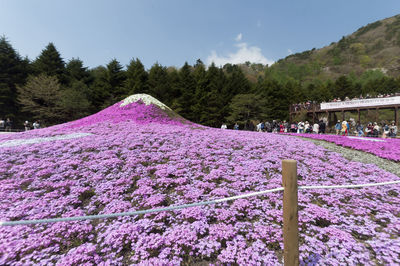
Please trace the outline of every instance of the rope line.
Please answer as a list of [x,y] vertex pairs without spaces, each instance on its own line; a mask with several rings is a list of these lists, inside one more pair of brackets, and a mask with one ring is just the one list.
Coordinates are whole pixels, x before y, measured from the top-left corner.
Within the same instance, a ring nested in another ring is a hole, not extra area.
[[[68,217],[45,219],[30,220],[10,221],[0,221],[0,226],[31,225],[29,224],[49,223],[62,222],[84,220],[102,219],[136,215],[181,209],[192,207],[215,204],[228,201],[244,198],[251,197],[284,190],[284,186],[272,189],[250,193],[224,198],[213,200],[194,203],[186,204],[175,206],[170,206],[162,208],[158,208],[152,209],[118,213],[107,214],[93,215],[84,216]],[[311,186],[299,186],[298,189],[322,189],[355,188],[377,186],[396,184],[400,184],[400,180],[396,181],[392,181],[377,183],[358,184],[352,185],[333,185]]]
[[299,186],[298,189],[328,189],[347,188],[354,188],[367,187],[378,186],[395,184],[399,184],[400,182],[400,180],[396,180],[398,181],[392,181],[377,183],[356,184],[354,185],[334,185],[310,186]]
[[45,219],[31,220],[9,221],[0,221],[0,226],[28,225],[32,224],[61,222],[83,220],[90,220],[97,219],[112,218],[116,217],[137,215],[157,212],[168,211],[174,210],[205,205],[209,205],[242,198],[251,197],[278,191],[282,191],[285,189],[282,187],[256,192],[235,196],[213,200],[194,203],[187,204],[176,206],[172,206],[161,208],[128,212],[95,215],[83,216],[69,217],[57,218]]

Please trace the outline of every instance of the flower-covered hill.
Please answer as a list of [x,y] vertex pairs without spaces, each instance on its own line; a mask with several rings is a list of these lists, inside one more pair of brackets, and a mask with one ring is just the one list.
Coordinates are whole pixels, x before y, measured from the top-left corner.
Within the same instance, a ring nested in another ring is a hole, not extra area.
[[194,125],[194,124],[175,113],[170,108],[151,96],[146,94],[135,94],[97,113],[81,119],[63,124],[42,129],[10,135],[11,134],[0,135],[0,140],[22,139],[27,136],[30,137],[35,136],[39,137],[48,136],[52,136],[58,134],[64,134],[70,132],[75,132],[84,126],[85,130],[94,126],[97,127],[110,127],[110,125],[122,122],[133,122],[139,124],[158,123],[162,124],[179,125],[183,124]]
[[[174,118],[155,115],[152,111],[160,108],[142,101],[129,103],[121,108],[121,103],[109,109],[109,115],[101,113],[82,120],[46,129],[13,135],[0,141],[0,220],[10,221],[113,213],[184,204],[242,194],[281,186],[281,160],[288,158],[298,160],[299,185],[354,184],[398,180],[398,177],[374,166],[346,160],[338,154],[297,138],[272,134],[206,128],[187,123],[181,123]],[[168,212],[118,218],[8,227],[0,227],[0,264],[28,265],[32,264],[47,265],[115,265],[138,264],[144,265],[209,264],[274,265],[282,263],[282,192],[276,192],[262,196]],[[400,212],[399,185],[357,189],[317,190],[299,190],[300,257],[302,263],[326,265],[351,264],[398,264],[400,260]]]

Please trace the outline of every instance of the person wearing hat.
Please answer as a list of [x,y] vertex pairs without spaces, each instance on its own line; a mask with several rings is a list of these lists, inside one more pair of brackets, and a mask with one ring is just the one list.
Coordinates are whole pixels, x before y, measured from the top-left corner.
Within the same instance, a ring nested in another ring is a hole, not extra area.
[[376,137],[377,138],[380,132],[380,128],[378,124],[376,123],[378,122],[374,122],[373,131],[373,137]]
[[395,139],[397,132],[397,127],[394,121],[393,121],[389,127],[389,137],[394,137]]
[[342,126],[340,120],[338,120],[335,126],[336,134],[337,135],[339,135],[340,130],[341,132]]
[[30,129],[30,125],[29,121],[25,121],[24,124],[25,131],[31,130]]

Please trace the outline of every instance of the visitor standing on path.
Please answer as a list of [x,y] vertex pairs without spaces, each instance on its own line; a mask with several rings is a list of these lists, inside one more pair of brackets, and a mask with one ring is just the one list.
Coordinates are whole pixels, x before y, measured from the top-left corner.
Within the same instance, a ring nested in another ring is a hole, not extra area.
[[325,134],[326,126],[325,122],[322,120],[320,120],[319,125],[319,133],[321,134]]
[[341,131],[342,127],[340,120],[338,120],[335,126],[336,134],[337,135],[339,135],[340,131]]
[[30,125],[29,121],[25,121],[24,124],[25,131],[31,130],[30,129]]
[[342,123],[341,128],[342,136],[347,136],[348,134],[348,124],[346,120],[345,119]]
[[5,122],[1,117],[0,119],[0,131],[4,131],[5,127]]
[[316,122],[313,126],[313,133],[318,134],[319,132],[319,124],[317,123]]
[[8,117],[5,123],[5,131],[11,132],[12,126],[12,122]]

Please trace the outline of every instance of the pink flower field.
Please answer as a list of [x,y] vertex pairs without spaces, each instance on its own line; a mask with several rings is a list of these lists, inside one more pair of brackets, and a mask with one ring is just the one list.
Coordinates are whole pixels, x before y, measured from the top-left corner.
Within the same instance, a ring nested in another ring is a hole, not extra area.
[[[9,221],[104,214],[156,208],[221,198],[274,188],[281,186],[281,159],[294,159],[298,161],[299,185],[357,184],[398,180],[397,176],[375,166],[346,160],[341,155],[292,136],[208,128],[191,123],[164,111],[156,106],[135,102],[122,107],[118,103],[96,114],[80,120],[48,128],[15,134],[0,136],[0,220]],[[167,212],[117,218],[30,225],[0,226],[0,265],[152,265],[203,264],[275,265],[283,263],[282,214],[282,191],[262,196]],[[351,189],[299,190],[300,265],[391,265],[400,263],[400,184],[386,186]]]
[[350,136],[331,135],[315,134],[289,134],[291,135],[320,140],[323,140],[334,143],[340,146],[351,148],[357,150],[364,151],[375,155],[382,158],[395,161],[400,161],[400,139],[396,139],[386,138],[387,139],[377,138],[358,137]]

